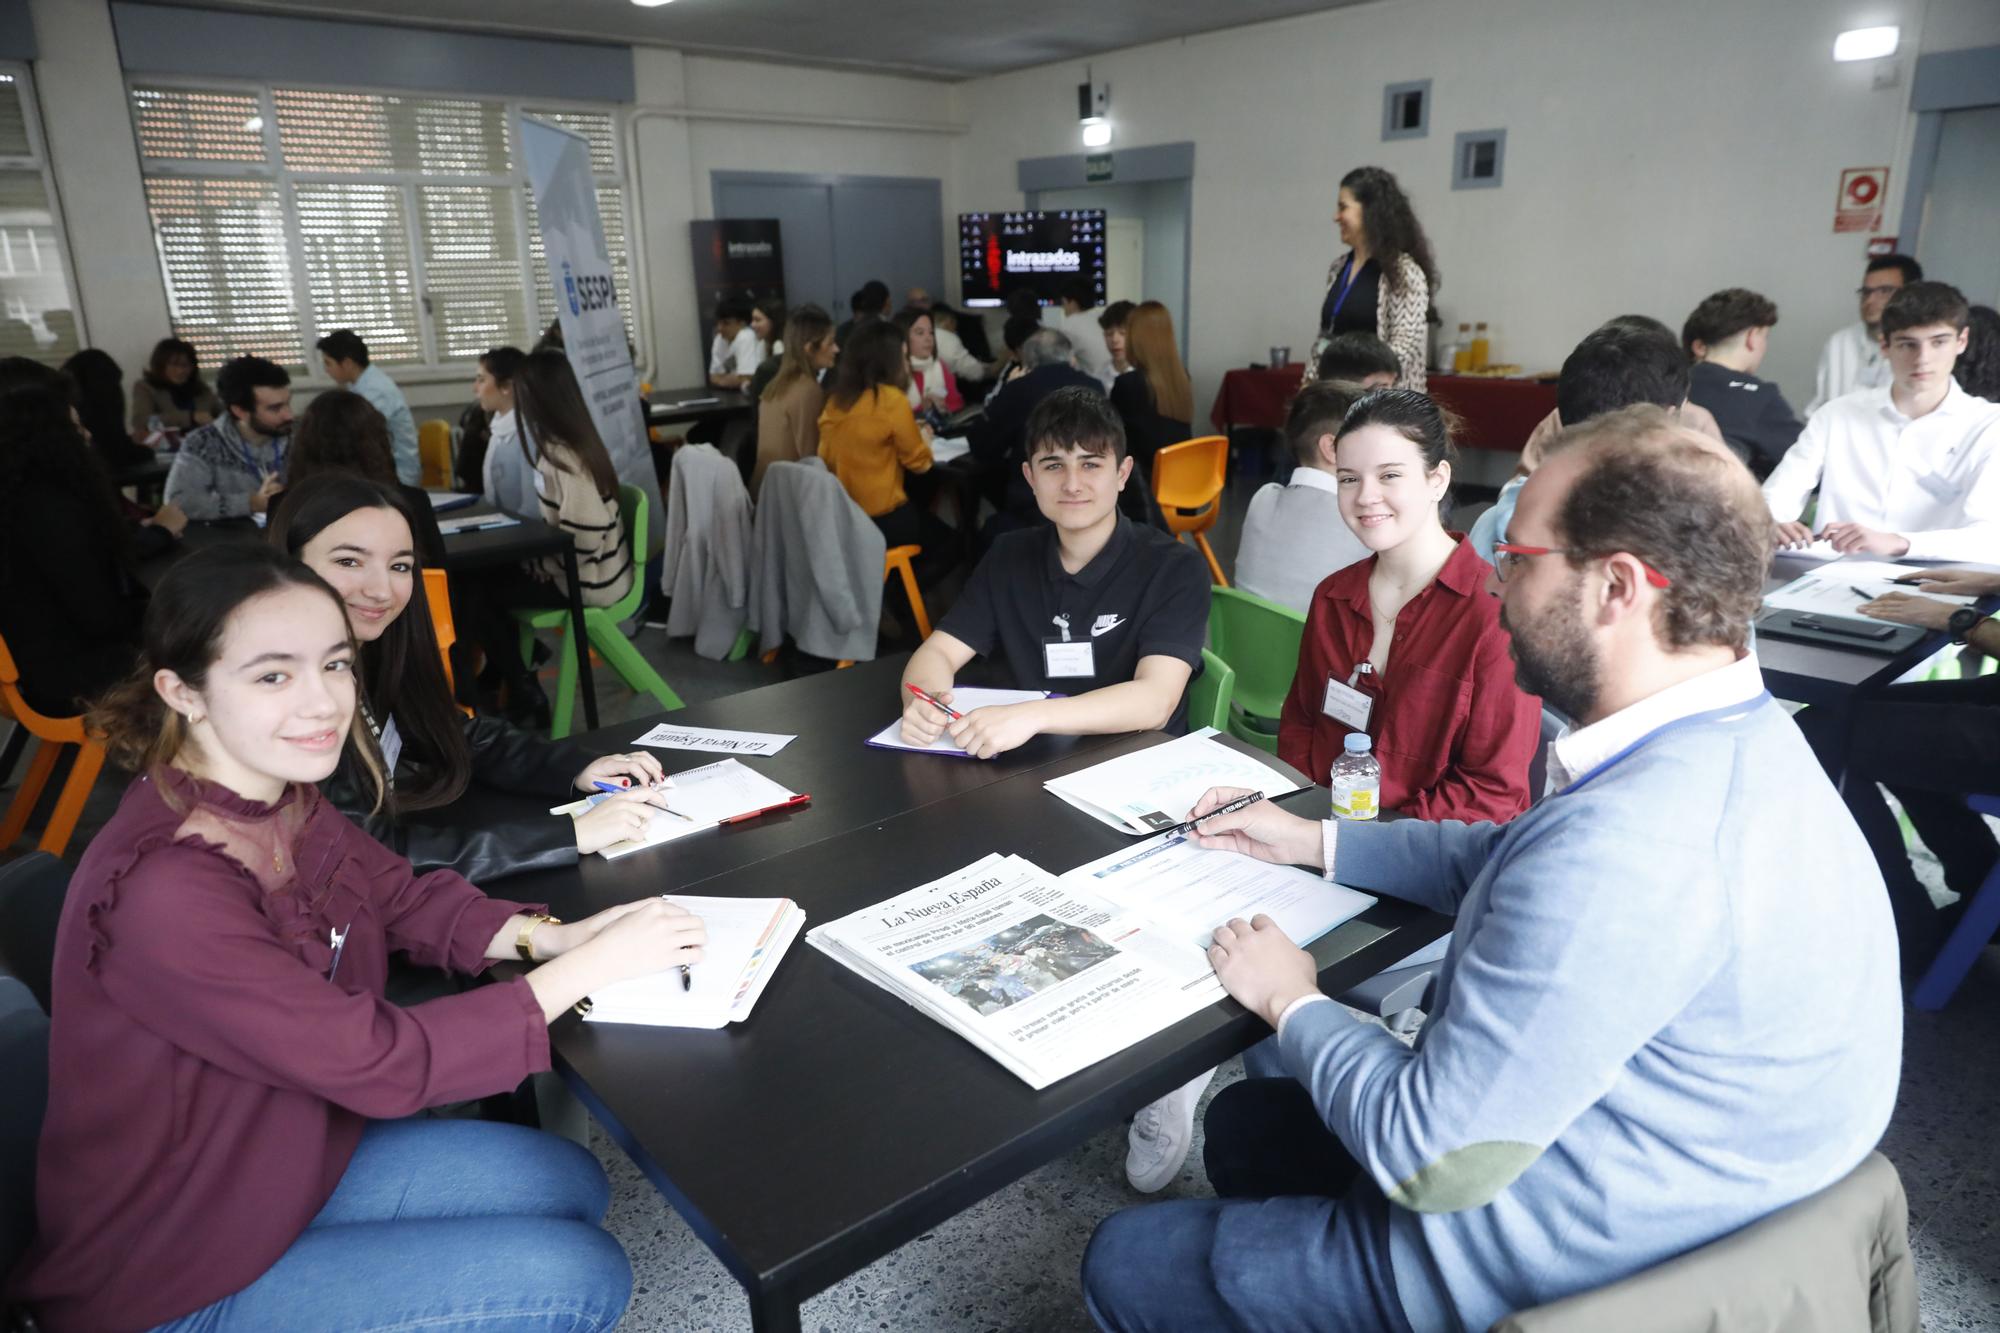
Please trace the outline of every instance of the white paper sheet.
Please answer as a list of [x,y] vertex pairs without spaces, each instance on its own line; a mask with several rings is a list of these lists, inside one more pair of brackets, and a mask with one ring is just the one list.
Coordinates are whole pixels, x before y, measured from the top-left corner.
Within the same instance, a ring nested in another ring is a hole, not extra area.
[[521,520],[516,517],[500,513],[462,515],[438,519],[438,526],[441,533],[447,535],[463,532],[502,528],[521,524]]
[[971,449],[968,437],[955,436],[934,439],[930,446],[934,464],[945,464],[967,455]]
[[635,740],[635,744],[652,747],[698,751],[718,751],[742,755],[760,756],[776,754],[797,737],[791,735],[672,725],[662,723]]
[[[1000,706],[1052,697],[1045,692],[973,687],[959,687],[952,692],[951,706],[962,714],[978,708]],[[965,756],[966,752],[952,740],[948,733],[941,735],[937,741],[928,746],[912,745],[901,738],[901,716],[865,742],[872,747],[919,752]]]
[[[723,819],[777,805],[792,798],[795,793],[732,758],[672,775],[672,786],[667,792],[668,810],[655,810],[647,836],[614,843],[597,853],[611,860],[717,826]],[[610,794],[601,793],[550,810],[550,814],[574,814],[587,809]]]
[[678,967],[621,982],[594,992],[586,1021],[635,1023],[660,1026],[715,1028],[746,1017],[806,918],[788,899],[743,899],[665,895],[702,919],[708,933],[702,962],[691,967],[688,986],[684,988]]
[[1894,591],[1927,597],[1956,606],[1970,606],[1976,601],[1973,597],[1918,593],[1914,585],[1895,583],[1919,570],[1920,566],[1881,561],[1840,560],[1820,566],[1767,595],[1762,603],[1766,609],[1779,609],[1854,617],[1858,615],[1861,604]]
[[1214,728],[1204,728],[1180,738],[1044,782],[1049,791],[1125,834],[1151,834],[1185,820],[1196,801],[1212,787],[1233,787],[1261,791],[1269,798],[1301,789],[1300,785],[1270,765],[1216,741]]

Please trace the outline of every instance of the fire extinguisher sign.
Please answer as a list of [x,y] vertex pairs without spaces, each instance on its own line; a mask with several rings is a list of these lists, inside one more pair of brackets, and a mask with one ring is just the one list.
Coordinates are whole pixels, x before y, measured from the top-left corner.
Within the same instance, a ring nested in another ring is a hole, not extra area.
[[1834,233],[1870,233],[1881,228],[1889,174],[1888,166],[1844,169],[1841,174],[1833,225]]

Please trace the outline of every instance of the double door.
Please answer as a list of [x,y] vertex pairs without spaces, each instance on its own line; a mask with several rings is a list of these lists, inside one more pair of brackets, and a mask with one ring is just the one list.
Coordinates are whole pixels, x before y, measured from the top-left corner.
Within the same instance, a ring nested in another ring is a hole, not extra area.
[[810,301],[827,310],[838,323],[851,315],[849,296],[871,278],[886,282],[896,307],[910,287],[921,286],[940,300],[945,296],[941,182],[935,179],[726,172],[711,173],[716,218],[775,218],[780,222],[786,302],[793,307]]

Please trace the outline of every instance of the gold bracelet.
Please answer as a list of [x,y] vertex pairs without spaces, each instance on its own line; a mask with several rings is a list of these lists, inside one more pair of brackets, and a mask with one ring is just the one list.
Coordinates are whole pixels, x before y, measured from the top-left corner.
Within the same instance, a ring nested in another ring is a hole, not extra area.
[[518,954],[524,962],[533,963],[538,961],[532,949],[531,937],[536,927],[545,922],[553,924],[562,924],[560,919],[546,913],[530,914],[520,929],[515,945]]

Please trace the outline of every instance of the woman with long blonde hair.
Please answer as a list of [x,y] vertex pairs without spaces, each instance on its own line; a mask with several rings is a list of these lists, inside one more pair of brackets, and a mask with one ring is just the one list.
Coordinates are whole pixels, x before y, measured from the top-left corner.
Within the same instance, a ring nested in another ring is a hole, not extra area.
[[757,454],[749,485],[754,496],[768,467],[775,461],[796,461],[817,455],[819,442],[818,420],[825,398],[819,377],[833,365],[837,352],[832,317],[814,303],[792,310],[783,329],[781,365],[758,399],[757,415]]
[[1109,396],[1123,423],[1130,454],[1148,474],[1152,458],[1159,449],[1192,438],[1193,394],[1191,382],[1180,356],[1172,316],[1161,302],[1148,300],[1133,308],[1126,327],[1126,347],[1131,369],[1116,377]]

